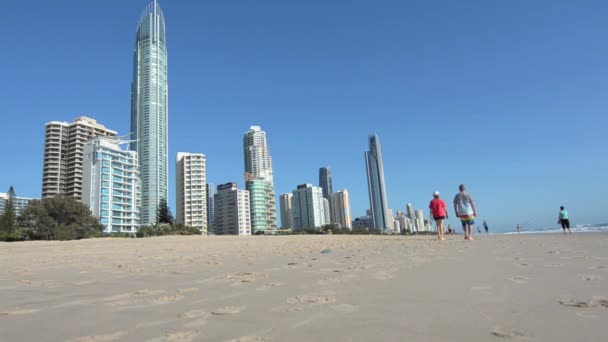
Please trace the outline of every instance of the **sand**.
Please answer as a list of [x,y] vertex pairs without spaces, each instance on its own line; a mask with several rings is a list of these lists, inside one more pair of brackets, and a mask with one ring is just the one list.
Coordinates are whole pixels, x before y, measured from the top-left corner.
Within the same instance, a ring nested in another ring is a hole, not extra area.
[[570,236],[556,235],[480,236],[474,241],[464,241],[460,235],[441,243],[430,237],[332,236],[240,237],[171,237],[140,239],[97,239],[67,242],[0,243],[0,341],[502,341],[606,341],[608,334],[608,234],[590,233]]

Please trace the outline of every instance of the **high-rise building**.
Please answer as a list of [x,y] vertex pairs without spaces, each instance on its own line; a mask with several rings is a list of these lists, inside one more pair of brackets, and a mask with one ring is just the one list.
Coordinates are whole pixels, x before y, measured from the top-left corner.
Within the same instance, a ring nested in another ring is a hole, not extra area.
[[387,212],[387,218],[388,216],[387,225],[387,229],[390,230],[394,230],[394,224],[393,226],[394,218],[393,211],[392,209],[388,209]]
[[204,236],[207,234],[208,227],[207,222],[206,164],[206,159],[204,154],[179,152],[176,159],[176,219],[177,223],[198,228]]
[[296,190],[293,190],[293,212],[294,228],[297,229],[320,227],[326,224],[325,217],[325,211],[323,201],[324,200],[322,190],[320,187],[315,187],[310,184],[303,184],[298,186]]
[[250,205],[251,223],[253,233],[266,231],[268,227],[267,205],[267,201],[266,195],[270,193],[270,190],[268,189],[269,183],[265,181],[256,179],[246,181],[246,188],[249,192]]
[[416,210],[416,221],[417,231],[420,232],[426,231],[426,227],[425,223],[424,214],[422,210]]
[[251,227],[250,204],[249,192],[246,190],[239,190],[236,183],[226,183],[217,187],[217,191],[214,196],[215,211],[213,228],[216,235],[251,235]]
[[391,229],[393,218],[388,215],[388,207],[384,175],[383,164],[380,141],[377,134],[373,134],[369,136],[369,150],[365,152],[366,165],[371,214],[374,228],[383,230]]
[[329,200],[327,198],[323,198],[322,200],[323,204],[323,225],[331,223],[331,209]]
[[280,195],[280,206],[281,228],[286,229],[290,229],[294,228],[293,217],[293,209],[292,204],[293,198],[293,194],[289,193],[284,194]]
[[323,167],[319,169],[319,185],[323,190],[323,197],[331,201],[330,197],[333,192],[332,179],[332,175],[330,167]]
[[207,203],[207,215],[208,229],[213,227],[214,221],[214,194],[217,192],[213,183],[207,183],[206,185]]
[[[243,141],[244,156],[245,176],[245,182],[256,189],[255,203],[252,203],[251,211],[252,217],[256,217],[255,226],[255,230],[264,232],[268,229],[275,229],[277,226],[277,215],[272,166],[272,161],[267,144],[266,133],[258,126],[251,126],[249,131],[244,134]],[[249,182],[256,181],[253,183]]]
[[114,137],[97,137],[88,141],[84,146],[83,188],[82,193],[83,204],[87,205],[94,216],[99,218],[105,233],[135,233],[139,229],[140,221],[139,215],[140,205],[140,184],[137,152],[121,149],[120,145],[129,143]]
[[409,218],[410,222],[411,232],[413,233],[417,231],[416,216],[415,211],[412,204],[408,203],[407,206],[407,217]]
[[[29,198],[23,197],[13,196],[13,206],[16,216],[19,216],[21,212],[25,209],[34,198]],[[5,211],[7,203],[10,197],[9,193],[0,193],[0,215],[3,215]]]
[[404,211],[397,211],[397,218],[396,218],[399,222],[399,226],[401,230],[401,233],[405,233],[407,231],[412,232],[410,220]]
[[149,224],[156,221],[157,210],[161,201],[167,201],[168,187],[168,92],[167,53],[164,14],[155,0],[144,9],[137,28],[133,62],[133,79],[131,87],[131,129],[132,137],[131,149],[138,152],[142,187],[142,199],[141,216],[142,224]]
[[330,202],[333,220],[333,223],[337,223],[343,228],[352,229],[352,222],[351,218],[349,198],[349,194],[347,190],[340,190],[336,192],[331,194],[331,200]]
[[394,218],[393,225],[394,229],[393,227],[394,232],[400,234],[402,229],[401,226],[400,221],[396,218]]
[[83,163],[83,151],[84,145],[89,139],[99,136],[116,136],[117,132],[108,129],[90,117],[79,116],[72,123],[53,121],[45,124],[45,138],[42,193],[42,199],[62,195],[72,197],[78,201],[82,201]]

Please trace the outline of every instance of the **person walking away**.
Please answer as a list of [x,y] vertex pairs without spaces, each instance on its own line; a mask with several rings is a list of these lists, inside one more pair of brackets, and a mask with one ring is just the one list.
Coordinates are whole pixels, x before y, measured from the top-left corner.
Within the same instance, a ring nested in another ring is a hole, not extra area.
[[475,218],[477,215],[476,206],[470,194],[466,190],[464,183],[459,186],[459,193],[455,196],[454,201],[454,207],[456,215],[460,218],[464,232],[466,240],[473,240],[472,235],[472,228],[475,222]]
[[519,223],[517,226],[517,232],[520,233],[521,233],[521,227]]
[[488,234],[489,228],[487,223],[485,219],[483,222],[484,230],[485,228],[485,233]]
[[438,239],[443,241],[445,239],[444,224],[444,220],[448,218],[448,216],[445,202],[440,198],[440,194],[437,190],[433,194],[433,198],[431,201],[429,206],[430,210],[430,216],[435,220],[438,234]]
[[561,224],[563,230],[565,235],[566,235],[566,229],[571,234],[569,218],[568,213],[563,205],[562,207],[561,205],[558,218],[558,224]]

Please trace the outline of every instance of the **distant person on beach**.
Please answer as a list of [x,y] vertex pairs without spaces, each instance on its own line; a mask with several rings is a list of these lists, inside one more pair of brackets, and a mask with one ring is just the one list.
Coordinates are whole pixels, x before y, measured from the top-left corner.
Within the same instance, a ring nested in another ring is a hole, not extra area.
[[466,192],[466,188],[464,184],[461,184],[459,187],[460,192],[456,195],[453,202],[456,215],[460,218],[464,232],[465,236],[464,238],[468,240],[473,240],[472,235],[472,228],[475,222],[475,217],[477,216],[476,207],[474,202],[470,194]]
[[519,223],[517,226],[517,232],[520,233],[521,233],[521,227]]
[[571,234],[569,218],[568,213],[563,205],[562,207],[561,205],[558,218],[558,224],[562,224],[561,225],[565,235],[566,234],[566,230]]
[[484,219],[483,224],[485,231],[485,233],[488,234],[489,228],[487,223]]
[[479,226],[477,226],[478,234],[482,235],[481,234],[481,230]]
[[448,216],[445,202],[440,198],[440,194],[437,190],[433,194],[433,200],[431,201],[429,206],[430,210],[430,214],[436,223],[438,235],[438,240],[445,240],[444,227],[444,220],[448,218]]
[[451,225],[448,225],[447,232],[448,235],[450,235],[454,233],[454,232],[451,227]]

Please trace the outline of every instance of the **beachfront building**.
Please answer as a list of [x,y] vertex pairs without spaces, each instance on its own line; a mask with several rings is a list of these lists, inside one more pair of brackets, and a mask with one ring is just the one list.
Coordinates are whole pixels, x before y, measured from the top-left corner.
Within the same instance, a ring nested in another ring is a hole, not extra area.
[[425,222],[423,210],[416,210],[416,220],[417,232],[424,232],[426,231],[426,227]]
[[377,134],[373,134],[369,136],[369,150],[365,152],[365,156],[370,207],[373,224],[373,228],[383,231],[391,229],[393,219],[388,213],[388,207],[381,149],[379,138]]
[[284,194],[280,195],[279,200],[280,204],[280,208],[281,228],[286,229],[290,229],[294,228],[293,219],[293,207],[292,209],[293,194],[289,193]]
[[194,153],[178,152],[176,160],[176,223],[198,228],[201,232],[201,234],[206,235],[208,230],[207,213],[206,172],[206,159],[204,154]]
[[331,198],[330,202],[332,214],[331,217],[333,218],[332,222],[338,224],[343,228],[352,229],[352,222],[350,210],[349,194],[347,190],[340,190],[336,192],[331,194]]
[[214,218],[213,233],[217,235],[251,235],[250,199],[248,190],[239,190],[236,183],[226,183],[217,187],[217,191],[214,196],[215,213]]
[[255,218],[254,229],[256,231],[264,232],[269,229],[276,229],[277,225],[277,214],[273,176],[272,159],[270,155],[267,143],[266,134],[259,126],[251,126],[249,131],[244,134],[243,143],[245,174],[245,179],[246,187],[254,190],[254,197],[250,192],[250,200],[256,200],[251,203],[251,208],[252,219]]
[[[13,195],[12,202],[16,217],[19,216],[21,212],[28,206],[31,201],[36,198],[18,197],[20,196]],[[10,197],[10,193],[0,193],[0,215],[3,215],[6,209],[6,207]]]
[[324,224],[328,224],[331,223],[331,209],[329,200],[325,198],[322,199],[323,205],[323,210]]
[[84,116],[76,117],[71,123],[66,122],[52,121],[45,124],[45,134],[42,189],[42,198],[49,198],[58,195],[62,195],[82,201],[83,173],[83,151],[85,143],[91,138],[99,136],[116,136],[117,132],[106,128],[95,120]]
[[388,209],[387,212],[388,223],[387,226],[387,230],[394,230],[394,218],[393,211],[392,209]]
[[401,234],[402,233],[408,232],[406,231],[412,232],[411,224],[411,220],[409,219],[404,211],[397,211],[397,218],[396,218],[399,223],[399,226],[401,230]]
[[393,227],[394,232],[400,234],[402,230],[400,223],[400,222],[396,217],[393,222]]
[[167,53],[164,15],[156,0],[155,0],[144,9],[137,28],[133,58],[133,77],[131,87],[131,137],[133,141],[130,148],[138,153],[141,174],[142,194],[141,219],[142,224],[150,224],[156,222],[157,211],[161,202],[166,202],[168,197],[168,88]]
[[208,230],[213,226],[214,220],[214,195],[216,192],[215,185],[212,183],[207,183],[206,185],[207,209],[207,214]]
[[114,137],[97,137],[88,141],[84,146],[83,185],[82,194],[82,202],[89,207],[93,215],[99,218],[105,233],[136,233],[140,225],[139,211],[140,207],[140,182],[137,152],[128,150],[123,150],[120,145],[129,143],[125,141],[121,141]]
[[408,203],[407,206],[407,217],[409,218],[410,222],[410,232],[414,233],[415,232],[417,231],[416,218],[415,210],[414,209],[412,204]]
[[359,217],[352,221],[352,229],[363,229],[368,228],[366,229],[372,228],[373,223],[371,217],[372,216],[361,216],[363,217]]
[[330,200],[331,195],[333,192],[332,179],[332,175],[330,167],[323,167],[319,169],[319,185],[323,190],[323,197],[329,200]]
[[297,189],[292,191],[293,199],[293,213],[294,229],[298,229],[320,227],[328,223],[326,220],[323,193],[321,187],[315,187],[310,184],[302,184],[297,187]]

